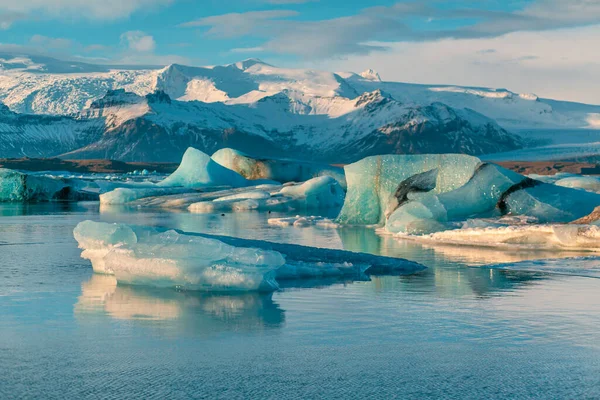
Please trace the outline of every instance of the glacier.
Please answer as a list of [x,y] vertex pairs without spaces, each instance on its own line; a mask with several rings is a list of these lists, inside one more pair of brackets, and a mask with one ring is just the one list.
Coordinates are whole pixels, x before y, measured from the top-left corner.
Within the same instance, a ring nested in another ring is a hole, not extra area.
[[423,265],[407,260],[339,250],[324,249],[254,240],[194,233],[143,226],[136,226],[88,221],[83,221],[76,226],[73,233],[82,251],[82,257],[91,261],[95,273],[114,275],[119,283],[204,291],[272,291],[278,289],[278,280],[331,277],[352,277],[356,279],[364,279],[365,274],[379,274],[383,273],[410,274],[425,270]]

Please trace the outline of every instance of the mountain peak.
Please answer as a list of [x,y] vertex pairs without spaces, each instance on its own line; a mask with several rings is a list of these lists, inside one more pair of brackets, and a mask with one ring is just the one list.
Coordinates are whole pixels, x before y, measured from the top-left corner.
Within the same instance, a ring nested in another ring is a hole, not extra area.
[[376,81],[381,81],[380,75],[374,70],[369,68],[358,75],[367,80]]
[[270,65],[258,58],[249,58],[244,60],[243,60],[234,64],[237,68],[241,70],[245,70],[252,67],[253,66],[259,64],[266,65]]
[[101,98],[92,102],[88,108],[94,109],[98,109],[123,105],[130,104],[135,104],[141,101],[142,97],[134,93],[128,92],[124,89],[117,89],[113,90],[108,90],[105,95]]

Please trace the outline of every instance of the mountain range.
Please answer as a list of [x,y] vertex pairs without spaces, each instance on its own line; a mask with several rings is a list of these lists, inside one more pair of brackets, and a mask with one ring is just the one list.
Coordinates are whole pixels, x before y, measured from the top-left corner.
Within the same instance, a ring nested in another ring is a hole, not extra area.
[[543,141],[551,143],[558,132],[584,130],[596,134],[595,128],[600,128],[600,106],[543,99],[531,94],[517,94],[504,89],[473,88],[441,85],[422,85],[382,81],[377,71],[367,70],[362,73],[335,73],[304,69],[278,68],[254,58],[228,65],[209,67],[193,67],[178,65],[163,67],[143,67],[105,66],[56,60],[51,58],[0,53],[0,118],[0,157],[20,157],[107,158],[126,161],[178,161],[187,147],[192,146],[209,153],[223,147],[232,147],[256,156],[309,159],[342,163],[351,162],[369,155],[388,153],[429,153],[452,152],[478,155],[519,149]]

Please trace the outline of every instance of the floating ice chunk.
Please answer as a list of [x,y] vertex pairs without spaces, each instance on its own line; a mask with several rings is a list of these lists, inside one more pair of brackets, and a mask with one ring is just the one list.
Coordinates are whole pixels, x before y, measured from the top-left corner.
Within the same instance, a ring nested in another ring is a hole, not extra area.
[[157,196],[162,196],[187,193],[193,191],[192,189],[176,187],[169,188],[161,187],[156,187],[152,188],[118,188],[106,193],[100,195],[100,200],[101,204],[110,205],[120,205],[129,203],[142,198]]
[[338,223],[383,224],[388,232],[421,235],[454,228],[457,222],[475,218],[494,217],[505,215],[522,215],[534,218],[542,223],[569,222],[590,214],[600,203],[600,195],[536,181],[493,164],[483,163],[473,157],[456,155],[393,156],[371,157],[346,167],[349,190]]
[[338,182],[333,178],[329,176],[323,176],[311,179],[299,185],[289,186],[284,187],[279,193],[284,196],[300,199],[304,202],[306,209],[312,209],[341,207],[344,202],[345,194]]
[[342,251],[202,234],[188,233],[157,228],[83,221],[74,229],[74,236],[83,250],[82,257],[90,260],[95,272],[115,275],[118,282],[130,284],[163,287],[179,287],[191,290],[224,291],[274,290],[278,287],[275,278],[286,279],[321,276],[353,276],[358,280],[365,273],[394,273],[409,274],[423,270],[425,266],[406,260]]
[[570,177],[564,178],[557,180],[554,184],[559,186],[571,188],[576,189],[580,189],[596,193],[600,193],[600,179],[595,177],[587,176],[572,176]]
[[20,202],[43,201],[52,201],[65,200],[69,201],[92,200],[98,200],[98,194],[86,190],[88,184],[84,181],[47,176],[38,176],[33,174],[29,174],[7,169],[0,168],[0,202]]
[[538,224],[534,225],[525,225],[479,228],[472,228],[448,230],[427,235],[410,237],[415,240],[427,243],[440,243],[456,245],[491,247],[500,247],[514,249],[565,250],[584,251],[600,251],[600,227],[592,225],[569,225],[565,224],[543,225]]
[[516,271],[553,274],[596,278],[600,278],[600,257],[575,257],[573,258],[547,259],[530,260],[513,263],[498,264],[487,266],[490,268],[512,271]]
[[335,178],[342,187],[346,188],[346,182],[343,168],[331,166],[331,165],[290,160],[266,159],[259,159],[251,157],[239,151],[229,148],[225,148],[217,151],[213,154],[212,159],[223,166],[237,172],[246,178],[251,180],[262,179],[268,179],[280,182],[302,182],[317,177],[326,175]]
[[297,227],[302,227],[315,226],[325,228],[337,228],[341,226],[330,219],[318,216],[298,216],[293,217],[275,218],[269,218],[267,222],[270,225],[284,227],[292,226]]
[[[144,197],[126,204],[130,207],[155,207],[173,209],[183,209],[188,208],[191,204],[199,202],[211,202],[216,199],[229,196],[236,195],[248,192],[261,191],[272,193],[278,192],[283,187],[280,185],[259,185],[254,187],[240,188],[209,187],[200,189],[174,188],[163,188],[166,190],[173,190],[173,194],[169,194]],[[177,190],[183,192],[178,194]]]
[[186,151],[178,168],[174,173],[158,184],[160,186],[176,186],[192,188],[211,186],[219,186],[224,185],[234,187],[239,187],[248,186],[247,180],[242,176],[236,172],[224,167],[211,159],[208,155],[196,149],[190,147]]
[[132,227],[121,224],[109,224],[84,221],[75,228],[74,236],[83,250],[82,257],[90,260],[95,272],[113,274],[119,282],[131,284],[164,287],[179,287],[190,290],[235,291],[260,290],[266,291],[274,290],[278,287],[274,279],[274,271],[285,263],[283,256],[278,252],[247,247],[237,247],[228,245],[218,240],[204,237],[181,234],[175,231],[160,231],[152,228]]
[[461,187],[471,179],[476,168],[480,164],[480,160],[472,156],[448,154],[438,154],[434,155],[392,155],[368,157],[358,162],[345,167],[346,178],[348,186],[348,191],[343,208],[337,222],[349,224],[381,224],[385,222],[386,214],[389,209],[390,203],[397,201],[395,195],[401,183],[416,175],[436,170],[435,186],[432,190],[433,194],[444,193]]
[[194,213],[208,213],[234,211],[259,210],[268,210],[273,211],[280,210],[321,209],[341,207],[344,201],[344,191],[334,178],[327,176],[314,178],[300,185],[285,186],[276,192],[256,191],[244,192],[191,204],[188,209]]

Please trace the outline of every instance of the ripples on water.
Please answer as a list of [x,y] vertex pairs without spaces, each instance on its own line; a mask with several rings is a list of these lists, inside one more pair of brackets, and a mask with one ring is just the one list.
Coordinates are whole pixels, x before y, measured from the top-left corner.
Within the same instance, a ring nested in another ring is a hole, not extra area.
[[[367,229],[280,228],[266,225],[266,219],[276,214],[192,215],[186,213],[132,212],[122,209],[103,209],[100,214],[96,203],[71,205],[0,205],[0,398],[97,398],[317,398],[600,398],[600,279],[492,269],[480,265],[568,255],[548,252],[536,254],[442,246],[430,247],[380,236]],[[367,282],[326,281],[297,283],[273,294],[214,295],[117,285],[113,277],[92,274],[90,265],[81,259],[72,236],[72,228],[83,219],[166,226],[186,230],[375,253],[412,259],[431,268],[414,276],[376,277]]]

